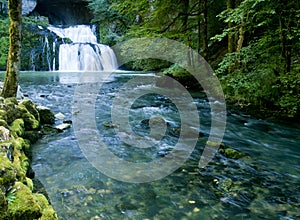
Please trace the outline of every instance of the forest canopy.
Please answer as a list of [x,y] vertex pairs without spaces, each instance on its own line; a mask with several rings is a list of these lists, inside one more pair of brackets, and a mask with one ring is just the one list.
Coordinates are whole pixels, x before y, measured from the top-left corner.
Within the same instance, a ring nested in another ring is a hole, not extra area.
[[[88,0],[90,8],[94,15],[93,22],[99,26],[101,41],[108,44],[114,43],[135,37],[165,37],[182,42],[196,50],[208,61],[215,71],[221,82],[227,99],[244,104],[251,104],[261,109],[272,109],[291,117],[299,115],[300,105],[300,96],[299,92],[300,84],[300,63],[299,59],[300,43],[300,16],[299,1],[277,0],[186,0],[143,0],[139,1],[121,0],[114,1],[106,0]],[[131,64],[131,68],[147,70],[167,68],[167,64],[154,60],[138,60]],[[163,72],[181,75],[188,74],[174,64]]]

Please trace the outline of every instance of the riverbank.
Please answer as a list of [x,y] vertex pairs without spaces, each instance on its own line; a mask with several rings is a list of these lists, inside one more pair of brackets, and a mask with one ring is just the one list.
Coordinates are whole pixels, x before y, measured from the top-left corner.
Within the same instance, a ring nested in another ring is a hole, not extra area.
[[31,154],[31,146],[43,133],[40,129],[42,124],[50,124],[54,122],[54,115],[49,109],[37,107],[30,99],[24,99],[19,101],[15,98],[9,98],[5,99],[0,96],[0,219],[18,219],[29,220],[33,219],[46,220],[57,220],[56,213],[44,194],[37,193],[37,188],[34,184],[34,174],[30,166]]

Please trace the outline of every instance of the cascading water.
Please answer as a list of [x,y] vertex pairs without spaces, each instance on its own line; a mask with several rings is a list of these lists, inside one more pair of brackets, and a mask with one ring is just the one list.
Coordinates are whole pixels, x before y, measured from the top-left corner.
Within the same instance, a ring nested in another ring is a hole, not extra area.
[[67,28],[63,28],[51,26],[47,28],[63,39],[69,38],[73,43],[65,43],[60,45],[59,50],[59,71],[109,71],[116,70],[118,66],[116,57],[113,51],[109,46],[97,43],[97,39],[95,34],[91,27],[87,25],[79,25],[73,26]]

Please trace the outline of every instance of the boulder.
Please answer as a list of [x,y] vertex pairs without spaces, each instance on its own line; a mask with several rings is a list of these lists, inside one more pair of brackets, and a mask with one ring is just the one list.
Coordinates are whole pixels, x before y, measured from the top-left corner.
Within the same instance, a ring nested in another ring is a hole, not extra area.
[[37,106],[37,110],[38,110],[40,116],[40,120],[41,124],[54,124],[55,122],[55,118],[54,114],[49,108],[42,106]]

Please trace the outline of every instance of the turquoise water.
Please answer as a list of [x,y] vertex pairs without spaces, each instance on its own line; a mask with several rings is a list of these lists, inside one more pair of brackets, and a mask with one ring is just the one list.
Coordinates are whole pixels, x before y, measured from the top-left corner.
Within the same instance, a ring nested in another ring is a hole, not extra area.
[[[198,110],[201,122],[198,141],[193,152],[187,161],[173,173],[162,179],[147,183],[128,183],[109,178],[93,167],[83,154],[77,140],[73,127],[61,133],[50,136],[46,136],[33,146],[33,168],[38,179],[44,184],[53,205],[61,219],[213,219],[300,219],[300,124],[286,123],[257,119],[229,109],[228,111],[226,131],[224,138],[224,144],[248,155],[240,159],[230,159],[218,152],[214,158],[204,169],[198,169],[198,162],[210,131],[210,110],[208,101],[202,93],[194,93],[194,101]],[[162,114],[168,120],[168,129],[165,137],[156,147],[141,152],[123,143],[116,136],[111,119],[111,105],[123,84],[136,75],[119,73],[111,76],[103,82],[98,94],[95,107],[95,119],[99,134],[110,150],[115,155],[121,158],[138,163],[158,159],[167,154],[178,140],[177,129],[180,125],[180,116],[176,107],[170,100],[160,95],[150,94],[136,101],[130,111],[131,126],[135,132],[141,135],[146,135],[150,132],[147,120],[153,114]],[[72,113],[74,93],[80,80],[81,73],[35,72],[23,72],[21,76],[20,83],[24,92],[34,101],[50,108],[56,113],[62,112],[65,116],[65,120],[72,120]],[[111,167],[117,172],[120,167]],[[63,120],[57,120],[57,125]]]

